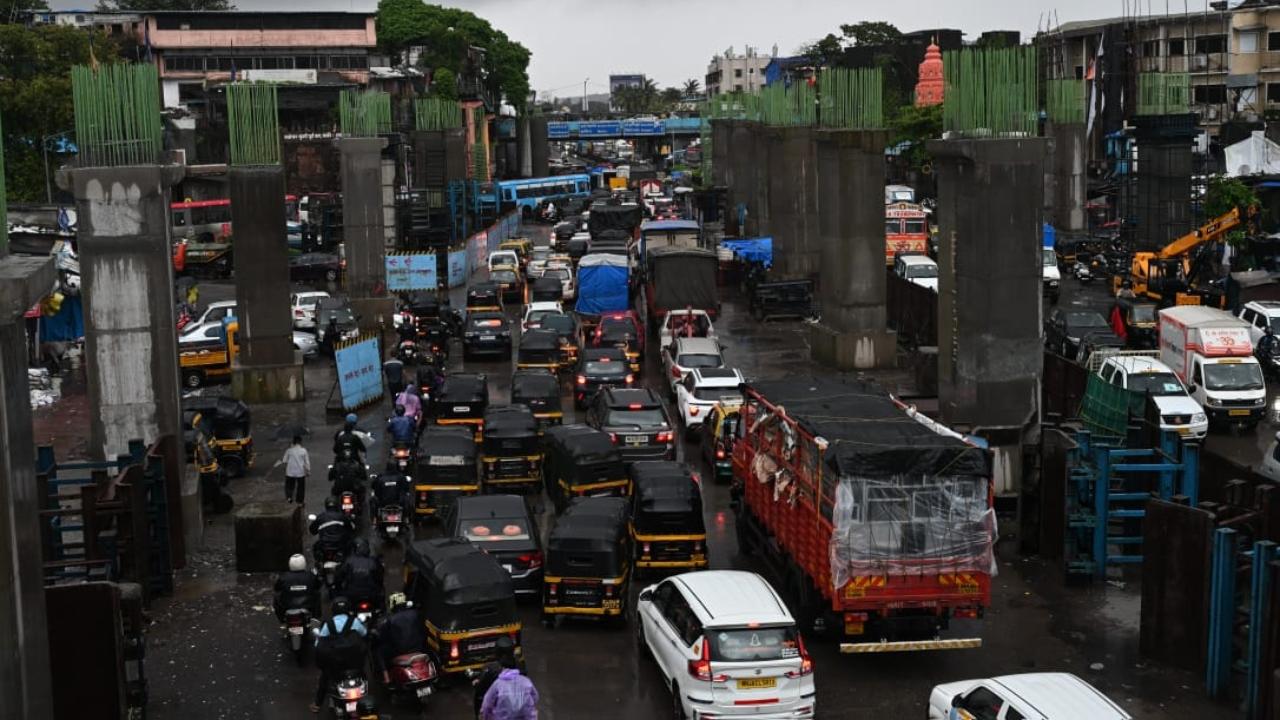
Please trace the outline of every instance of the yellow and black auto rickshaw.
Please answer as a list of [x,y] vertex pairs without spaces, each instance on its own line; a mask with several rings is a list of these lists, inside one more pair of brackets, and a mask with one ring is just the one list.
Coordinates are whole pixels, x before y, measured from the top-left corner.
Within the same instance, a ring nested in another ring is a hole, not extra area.
[[466,313],[481,311],[492,311],[503,312],[502,288],[496,283],[485,281],[471,285],[468,289],[466,296]]
[[627,499],[614,497],[594,497],[579,499],[559,518],[548,539],[543,584],[541,621],[550,628],[558,618],[568,615],[604,618],[621,623],[626,616],[632,561],[631,541],[627,529]]
[[445,678],[477,675],[486,663],[499,659],[498,640],[503,637],[510,638],[517,661],[523,664],[521,641],[522,624],[517,611],[513,582],[510,575],[494,557],[461,538],[439,538],[411,543],[406,551],[404,565],[404,586],[406,594],[420,611],[425,631],[428,650],[434,655]]
[[484,416],[484,433],[481,457],[485,492],[524,493],[538,490],[542,480],[543,451],[537,419],[529,408],[523,405],[489,407]]
[[512,405],[523,405],[529,407],[542,429],[563,423],[563,414],[560,381],[551,371],[540,369],[517,369],[512,377],[511,400]]
[[480,485],[476,460],[478,453],[470,431],[464,427],[428,426],[419,440],[412,476],[414,498],[413,503],[415,518],[438,517],[456,497],[479,494]]
[[632,499],[631,525],[636,557],[635,567],[638,573],[644,569],[704,569],[708,567],[705,524],[703,519],[700,480],[684,464],[671,461],[644,461],[631,464],[630,473],[635,489]]
[[582,424],[572,424],[548,428],[544,433],[545,456],[543,470],[546,489],[557,511],[561,512],[576,498],[592,496],[630,496],[632,491],[632,485],[618,450],[607,433]]
[[1157,347],[1157,304],[1144,298],[1117,296],[1110,320],[1114,324],[1117,317],[1124,330],[1123,336],[1127,347],[1134,349],[1153,349]]
[[484,374],[468,373],[455,373],[447,376],[429,407],[429,412],[435,424],[443,426],[465,426],[473,432],[473,438],[476,443],[482,442],[485,412],[488,406],[489,394],[487,379]]
[[516,358],[516,369],[524,369],[541,368],[557,374],[561,369],[564,356],[562,349],[563,342],[561,336],[556,331],[549,329],[532,329],[524,332],[521,336]]
[[254,445],[251,430],[251,416],[249,407],[243,402],[230,397],[198,397],[184,400],[182,404],[184,422],[191,428],[199,426],[209,440],[223,472],[230,477],[244,477],[253,466],[255,458]]

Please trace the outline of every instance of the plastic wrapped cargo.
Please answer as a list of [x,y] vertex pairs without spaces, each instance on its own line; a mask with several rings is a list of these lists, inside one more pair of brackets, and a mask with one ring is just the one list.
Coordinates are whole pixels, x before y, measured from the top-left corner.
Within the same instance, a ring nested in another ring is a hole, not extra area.
[[621,230],[629,236],[640,226],[643,218],[643,212],[640,205],[631,203],[623,204],[616,204],[607,202],[597,202],[591,205],[588,226],[591,236],[595,237],[605,230]]
[[591,253],[583,257],[578,266],[578,295],[575,308],[579,314],[596,315],[606,312],[626,310],[630,307],[628,291],[628,261],[623,255]]

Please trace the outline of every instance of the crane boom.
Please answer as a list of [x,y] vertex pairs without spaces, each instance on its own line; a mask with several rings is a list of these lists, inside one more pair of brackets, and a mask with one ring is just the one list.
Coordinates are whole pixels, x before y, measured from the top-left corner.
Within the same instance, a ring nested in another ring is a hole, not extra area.
[[1201,244],[1214,241],[1224,234],[1231,231],[1241,223],[1241,215],[1240,210],[1237,206],[1230,211],[1212,220],[1193,231],[1172,241],[1157,253],[1158,259],[1169,259],[1183,256]]

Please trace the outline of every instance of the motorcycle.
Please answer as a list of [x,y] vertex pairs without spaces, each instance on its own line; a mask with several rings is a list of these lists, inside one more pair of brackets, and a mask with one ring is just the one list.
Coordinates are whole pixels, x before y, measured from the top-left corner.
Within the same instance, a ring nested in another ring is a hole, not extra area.
[[345,552],[339,548],[333,547],[323,547],[319,554],[319,562],[316,572],[322,576],[327,587],[331,593],[335,582],[336,571],[345,560]]
[[1268,348],[1260,344],[1255,349],[1254,355],[1260,364],[1265,375],[1272,377],[1280,376],[1280,341],[1273,341]]
[[1094,278],[1089,265],[1083,262],[1077,261],[1073,269],[1073,275],[1081,284],[1089,284]]
[[390,680],[388,688],[393,695],[401,695],[412,698],[418,703],[425,703],[433,693],[439,677],[437,666],[426,653],[410,653],[394,657],[388,665],[387,670]]
[[351,490],[344,490],[339,496],[339,507],[343,514],[347,516],[351,520],[353,524],[358,526],[361,513],[362,502],[359,493]]
[[406,365],[411,365],[416,363],[418,358],[418,349],[417,342],[412,339],[404,339],[397,345],[396,356],[400,361]]
[[307,635],[307,629],[311,621],[311,612],[305,608],[292,608],[285,611],[284,633],[297,662],[298,666],[303,666],[306,654],[311,641]]
[[407,528],[402,507],[398,504],[381,506],[378,510],[377,525],[378,532],[384,541],[395,540],[402,536]]
[[356,616],[366,627],[371,627],[382,614],[382,609],[374,604],[373,600],[369,598],[353,598],[352,600]]
[[379,717],[373,708],[372,699],[369,695],[368,682],[361,671],[347,671],[342,677],[337,680],[330,697],[333,716],[340,720],[366,720]]
[[407,474],[410,463],[412,459],[412,443],[401,441],[397,441],[392,443],[391,452],[391,456],[388,461],[388,467],[396,469],[402,474]]

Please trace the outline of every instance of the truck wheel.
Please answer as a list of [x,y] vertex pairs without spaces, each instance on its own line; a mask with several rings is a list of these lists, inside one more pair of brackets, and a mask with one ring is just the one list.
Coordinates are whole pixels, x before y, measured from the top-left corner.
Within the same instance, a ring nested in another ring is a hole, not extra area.
[[199,389],[203,384],[203,372],[196,370],[183,371],[182,382],[185,387],[191,389]]
[[238,478],[244,477],[247,473],[247,469],[242,458],[237,455],[224,455],[219,458],[219,462],[225,473],[231,477]]

